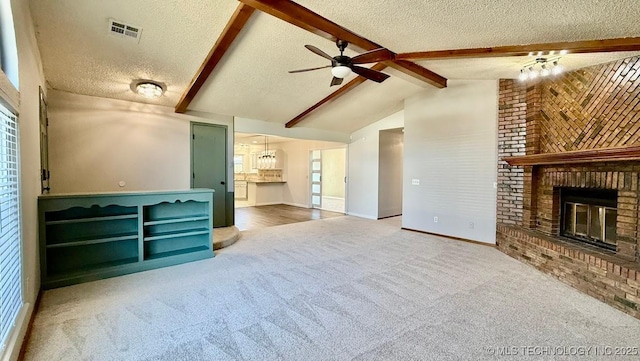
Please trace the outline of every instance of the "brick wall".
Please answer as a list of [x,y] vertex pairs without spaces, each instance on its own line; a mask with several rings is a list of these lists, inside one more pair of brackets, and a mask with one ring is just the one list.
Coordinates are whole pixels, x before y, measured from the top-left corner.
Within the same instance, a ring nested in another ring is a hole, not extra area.
[[620,262],[604,252],[596,252],[592,249],[577,247],[573,244],[564,242],[530,231],[517,227],[505,225],[498,225],[498,249],[505,253],[546,273],[553,275],[561,281],[620,310],[640,319],[640,273],[633,264]]
[[547,153],[600,148],[637,144],[640,140],[640,113],[637,108],[640,107],[640,56],[594,66],[567,73],[555,80],[538,83],[541,92],[540,129],[540,153]]
[[538,221],[537,230],[547,235],[554,236],[559,235],[559,214],[560,208],[559,187],[602,189],[613,189],[618,191],[617,205],[618,204],[616,231],[617,229],[617,256],[625,260],[636,261],[638,257],[638,209],[639,195],[638,174],[640,174],[640,165],[636,162],[612,162],[610,163],[598,163],[567,166],[549,166],[539,167],[536,176],[539,181],[538,190]]
[[524,169],[520,167],[511,167],[501,158],[525,154],[526,116],[526,89],[521,83],[513,80],[500,80],[499,87],[499,111],[498,134],[498,166],[497,219],[499,223],[510,224],[521,224],[522,220],[524,183],[523,178]]
[[[557,78],[545,79],[535,84],[526,84],[512,80],[500,80],[498,130],[498,212],[497,243],[500,250],[560,279],[582,291],[640,319],[640,265],[638,235],[640,228],[640,162],[634,161],[543,166],[512,167],[502,160],[504,156],[545,153],[552,153],[630,145],[640,143],[640,56],[565,73]],[[563,239],[559,236],[560,187],[614,189],[618,191],[617,250],[612,251]]]

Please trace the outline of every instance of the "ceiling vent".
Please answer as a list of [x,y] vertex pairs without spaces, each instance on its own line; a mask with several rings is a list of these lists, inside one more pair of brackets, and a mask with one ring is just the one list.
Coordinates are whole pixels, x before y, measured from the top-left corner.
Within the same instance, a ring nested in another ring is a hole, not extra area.
[[136,26],[112,19],[109,19],[109,33],[116,36],[134,40],[137,42],[139,42],[142,29],[141,27]]

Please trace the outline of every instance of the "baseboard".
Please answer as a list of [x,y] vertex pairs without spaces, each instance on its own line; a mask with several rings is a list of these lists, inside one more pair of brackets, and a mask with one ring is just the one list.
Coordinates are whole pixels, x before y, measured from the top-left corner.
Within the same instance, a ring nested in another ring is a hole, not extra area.
[[497,248],[497,245],[495,243],[491,243],[473,240],[458,237],[431,232],[402,227],[403,230],[406,230],[419,233],[432,235],[450,239],[458,241],[462,241],[468,243],[491,247],[493,248]]
[[253,206],[262,206],[275,205],[284,204],[281,202],[264,202],[262,203],[257,203]]
[[7,342],[5,352],[2,356],[2,361],[8,361],[23,360],[26,352],[26,348],[28,343],[36,313],[39,307],[41,296],[41,292],[39,291],[34,303],[24,303],[22,308],[18,316],[16,323],[19,327],[12,335]]
[[377,217],[373,216],[360,214],[351,212],[350,212],[345,213],[350,216],[353,216],[361,218],[369,219],[373,220],[377,220]]
[[397,214],[393,215],[379,217],[378,220],[380,220],[390,218],[402,216],[402,213]]
[[282,204],[292,206],[304,208],[312,208],[307,204],[303,204],[288,202],[282,202]]

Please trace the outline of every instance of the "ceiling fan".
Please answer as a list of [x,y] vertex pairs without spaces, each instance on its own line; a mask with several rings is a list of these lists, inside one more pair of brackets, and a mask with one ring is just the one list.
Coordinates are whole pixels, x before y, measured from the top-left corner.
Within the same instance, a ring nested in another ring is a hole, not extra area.
[[322,69],[332,67],[331,72],[333,76],[330,86],[340,85],[345,77],[353,72],[370,80],[380,83],[389,78],[389,75],[373,70],[356,65],[361,64],[391,60],[394,56],[390,51],[384,48],[375,49],[356,56],[352,58],[342,54],[348,45],[347,41],[337,39],[336,44],[340,51],[340,55],[332,57],[318,48],[312,45],[304,45],[308,50],[331,61],[331,65],[313,68],[289,71],[289,73],[296,73]]

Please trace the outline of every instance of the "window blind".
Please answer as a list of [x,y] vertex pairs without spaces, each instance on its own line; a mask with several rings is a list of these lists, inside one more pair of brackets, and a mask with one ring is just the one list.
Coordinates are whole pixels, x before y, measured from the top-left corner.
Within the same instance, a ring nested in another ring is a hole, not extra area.
[[16,116],[0,104],[0,340],[3,350],[22,304],[21,269],[22,268],[19,201],[19,170],[18,125]]

